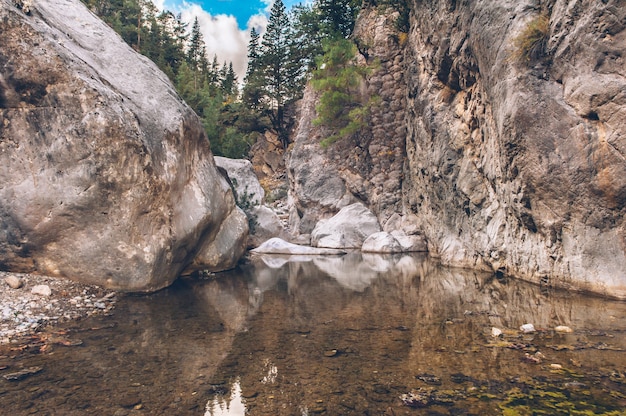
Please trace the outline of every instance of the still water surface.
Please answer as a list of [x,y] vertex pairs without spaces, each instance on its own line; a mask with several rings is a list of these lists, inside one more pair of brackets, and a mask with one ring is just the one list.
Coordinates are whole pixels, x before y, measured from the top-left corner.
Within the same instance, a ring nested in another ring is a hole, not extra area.
[[[21,351],[13,351],[0,358],[0,373],[38,366],[43,370],[20,381],[0,381],[0,414],[25,415],[433,415],[626,414],[626,303],[562,292],[466,270],[443,268],[431,259],[418,256],[385,256],[354,253],[341,257],[254,257],[239,270],[200,280],[184,280],[154,295],[121,297],[112,316],[91,318],[45,336],[63,341]],[[531,322],[538,332],[522,334],[518,327]],[[555,332],[557,326],[571,327],[572,333]],[[503,335],[492,337],[493,326],[503,331]]]

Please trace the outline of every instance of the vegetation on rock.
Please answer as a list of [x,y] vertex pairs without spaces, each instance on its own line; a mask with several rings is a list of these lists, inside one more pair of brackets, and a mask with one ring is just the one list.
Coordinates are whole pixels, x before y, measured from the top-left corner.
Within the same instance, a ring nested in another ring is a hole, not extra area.
[[513,41],[514,45],[513,58],[526,63],[531,63],[545,57],[546,51],[546,47],[549,36],[549,15],[541,14],[530,21],[518,36]]
[[320,58],[319,68],[314,73],[312,84],[321,94],[319,104],[316,108],[318,116],[313,122],[317,125],[325,125],[335,132],[321,142],[322,146],[326,147],[338,140],[356,133],[366,126],[369,113],[369,107],[377,101],[377,97],[367,97],[362,90],[366,75],[371,71],[372,67],[356,64],[354,60],[357,49],[355,43],[346,39],[339,39],[332,42],[327,42],[324,46],[324,56]]

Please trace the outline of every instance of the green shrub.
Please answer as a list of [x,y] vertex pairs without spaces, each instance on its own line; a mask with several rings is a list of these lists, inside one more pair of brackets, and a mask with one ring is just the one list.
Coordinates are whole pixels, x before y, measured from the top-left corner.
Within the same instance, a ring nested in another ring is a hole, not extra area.
[[322,147],[326,147],[339,139],[353,135],[366,126],[370,107],[376,100],[363,95],[361,89],[366,77],[371,71],[372,67],[357,65],[354,61],[357,49],[356,45],[349,39],[339,39],[324,45],[324,55],[318,63],[318,68],[313,75],[312,86],[321,93],[319,103],[316,108],[318,116],[314,121],[314,125],[322,125],[327,127],[334,133],[321,142]]

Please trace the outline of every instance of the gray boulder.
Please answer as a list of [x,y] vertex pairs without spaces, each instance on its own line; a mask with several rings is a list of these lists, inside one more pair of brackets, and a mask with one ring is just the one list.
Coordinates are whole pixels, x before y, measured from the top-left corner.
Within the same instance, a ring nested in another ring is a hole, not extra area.
[[341,209],[336,215],[329,219],[325,220],[320,220],[317,224],[311,235],[311,245],[316,247],[337,248],[361,248],[365,240],[371,235],[382,230],[375,215],[366,207],[360,203],[356,203]]
[[243,159],[232,159],[224,157],[215,156],[215,164],[226,171],[237,193],[240,202],[243,198],[252,205],[259,205],[263,203],[265,197],[265,193],[253,169],[252,164],[249,160]]
[[192,110],[179,98],[167,77],[151,62],[128,47],[114,31],[97,18],[78,0],[39,0],[31,6],[29,16],[16,8],[10,0],[0,0],[0,207],[0,268],[70,278],[119,290],[150,291],[166,287],[189,266],[220,270],[232,267],[244,251],[247,228],[243,213],[236,209],[229,185],[217,170],[201,122]]
[[248,247],[257,247],[262,243],[273,237],[277,237],[284,238],[286,233],[282,223],[277,214],[270,208],[264,205],[255,207],[250,211],[254,225],[251,230],[251,234],[248,243]]
[[422,235],[416,234],[407,235],[402,231],[396,230],[391,232],[391,234],[398,242],[401,246],[403,252],[428,252],[428,247],[427,243],[425,239]]
[[364,242],[362,246],[361,251],[365,252],[378,253],[398,253],[404,251],[403,247],[401,245],[398,241],[392,234],[385,232],[378,232],[369,236]]

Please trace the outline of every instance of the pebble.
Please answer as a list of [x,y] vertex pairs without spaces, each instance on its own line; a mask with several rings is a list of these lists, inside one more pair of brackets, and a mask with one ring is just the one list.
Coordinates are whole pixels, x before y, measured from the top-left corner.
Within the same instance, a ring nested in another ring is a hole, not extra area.
[[502,330],[498,328],[494,327],[492,327],[491,332],[491,336],[495,338],[500,336],[502,334]]
[[532,333],[537,331],[532,323],[528,323],[520,326],[520,331],[524,333]]
[[4,278],[5,281],[8,285],[10,287],[13,289],[17,289],[22,288],[23,284],[22,280],[19,277],[11,275]]
[[51,288],[47,285],[36,285],[31,289],[31,293],[43,296],[49,297],[52,293]]
[[116,292],[105,293],[99,288],[90,286],[88,290],[82,285],[64,280],[41,276],[26,274],[9,273],[0,271],[0,284],[3,280],[9,287],[11,281],[21,281],[22,287],[30,290],[7,290],[0,289],[0,344],[8,344],[30,333],[38,331],[43,327],[60,322],[73,320],[95,314],[109,313],[115,306]]

